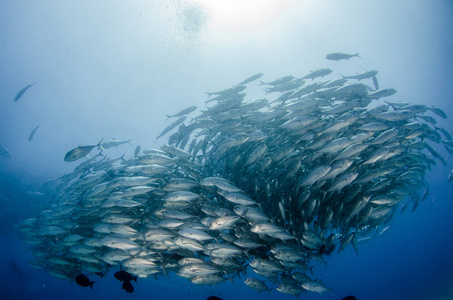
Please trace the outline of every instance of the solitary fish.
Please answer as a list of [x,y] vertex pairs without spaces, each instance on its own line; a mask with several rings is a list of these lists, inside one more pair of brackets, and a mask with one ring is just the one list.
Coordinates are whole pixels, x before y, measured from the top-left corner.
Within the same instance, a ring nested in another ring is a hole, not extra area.
[[33,129],[29,135],[28,139],[29,143],[33,138],[36,132],[40,125],[39,125]]
[[10,159],[11,157],[10,153],[9,152],[6,147],[1,144],[0,145],[0,156],[2,156]]
[[332,54],[327,54],[325,58],[328,60],[334,60],[336,61],[344,59],[347,60],[350,58],[355,57],[361,58],[360,57],[358,53],[354,54],[336,53],[330,53]]
[[19,91],[17,95],[15,96],[14,101],[15,102],[17,102],[30,87],[37,83],[37,82],[30,84],[25,87]]
[[95,282],[96,281],[90,281],[90,279],[84,275],[82,274],[80,274],[75,277],[75,282],[81,286],[86,287],[87,287],[89,286],[92,290],[92,287]]
[[97,145],[81,146],[78,147],[69,151],[65,156],[64,161],[69,162],[75,161],[84,157],[94,148],[100,146],[103,140],[102,138],[101,140]]

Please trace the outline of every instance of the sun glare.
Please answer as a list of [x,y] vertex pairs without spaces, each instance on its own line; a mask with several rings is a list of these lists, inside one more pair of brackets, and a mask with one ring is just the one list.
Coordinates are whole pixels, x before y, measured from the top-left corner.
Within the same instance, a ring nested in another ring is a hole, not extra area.
[[207,13],[212,26],[219,31],[252,31],[261,29],[266,25],[276,19],[279,15],[281,13],[292,4],[295,3],[295,0],[220,0],[191,0],[194,2],[203,6]]

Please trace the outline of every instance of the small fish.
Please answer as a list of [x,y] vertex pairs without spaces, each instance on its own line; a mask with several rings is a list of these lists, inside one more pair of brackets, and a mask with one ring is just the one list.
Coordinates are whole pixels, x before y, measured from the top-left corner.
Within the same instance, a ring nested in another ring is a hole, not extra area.
[[251,82],[260,78],[265,74],[262,73],[258,73],[256,74],[251,76],[244,80],[240,83],[237,85],[243,85]]
[[129,282],[131,281],[124,281],[122,285],[122,289],[123,289],[128,293],[130,293],[134,292],[134,289],[131,283]]
[[336,60],[334,61],[343,60],[348,60],[349,58],[356,57],[361,58],[358,53],[354,54],[336,53],[329,53],[331,54],[327,54],[325,58],[328,60]]
[[11,156],[9,152],[6,147],[1,144],[0,145],[0,156],[1,156],[11,159]]
[[127,144],[126,143],[130,144],[131,140],[132,139],[126,140],[120,140],[112,139],[112,140],[105,142],[101,143],[101,148],[106,149],[113,147],[117,147],[123,144]]
[[343,300],[354,300],[358,299],[354,296],[347,296],[343,298],[341,299]]
[[96,281],[90,281],[90,279],[84,275],[82,274],[80,274],[75,277],[75,279],[76,283],[83,287],[87,287],[89,286],[92,290],[92,287],[95,282]]
[[123,270],[120,270],[114,274],[114,277],[120,281],[126,281],[124,282],[135,280],[133,281],[137,282],[137,277],[135,276],[133,276],[129,273]]
[[209,300],[223,300],[223,299],[216,296],[210,296],[206,299]]
[[14,99],[14,102],[17,102],[24,94],[30,87],[37,83],[37,82],[30,84],[25,87],[18,92]]
[[89,154],[92,150],[93,148],[97,147],[101,147],[101,144],[103,139],[101,139],[101,140],[97,145],[81,146],[78,147],[71,150],[65,155],[64,160],[64,161],[69,162],[75,161],[84,157]]
[[341,75],[343,78],[348,79],[355,79],[360,80],[370,78],[375,78],[378,72],[374,70],[372,70],[370,71],[362,72],[362,73],[355,75],[349,76],[345,76]]
[[156,139],[156,140],[161,137],[165,135],[167,133],[173,129],[177,126],[184,122],[187,117],[188,116],[182,116],[179,118],[171,124],[164,129],[161,133]]
[[194,106],[191,106],[175,114],[171,115],[166,115],[167,117],[167,119],[174,117],[180,117],[184,115],[186,115],[192,112],[197,109],[197,106],[193,105]]
[[310,73],[300,79],[312,79],[319,77],[323,77],[332,73],[332,70],[328,69],[320,69],[312,71]]
[[36,132],[40,125],[39,125],[33,129],[29,135],[28,139],[29,143],[33,138]]

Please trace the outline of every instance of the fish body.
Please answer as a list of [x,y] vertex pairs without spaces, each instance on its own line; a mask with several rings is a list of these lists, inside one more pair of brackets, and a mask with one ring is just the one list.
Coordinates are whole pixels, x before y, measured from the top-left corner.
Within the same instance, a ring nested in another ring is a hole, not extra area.
[[189,107],[188,107],[175,114],[171,115],[167,115],[167,119],[174,117],[180,117],[188,114],[196,110],[197,108],[198,107],[194,105]]
[[83,287],[90,287],[92,290],[92,287],[95,282],[96,281],[90,281],[89,278],[82,274],[80,274],[75,277],[76,284],[77,283],[79,285]]
[[347,54],[339,52],[337,53],[333,53],[327,54],[325,58],[328,60],[333,60],[337,61],[342,60],[348,60],[349,58],[356,57],[360,57],[358,53],[354,54]]
[[246,285],[260,292],[265,291],[271,292],[270,291],[273,289],[269,289],[266,285],[265,282],[254,278],[247,278],[244,282]]
[[298,186],[300,187],[309,186],[319,180],[326,175],[330,171],[331,167],[332,166],[324,165],[316,168],[312,170],[303,178],[299,181]]
[[14,102],[17,102],[24,94],[28,89],[37,83],[37,82],[30,84],[26,86],[18,92],[14,98]]
[[101,139],[101,140],[97,145],[81,146],[78,147],[71,150],[67,153],[66,154],[64,158],[64,161],[68,162],[72,162],[80,159],[84,157],[90,153],[94,148],[100,146],[103,139]]
[[128,293],[133,293],[134,291],[134,289],[131,283],[129,282],[131,281],[124,281],[122,285],[122,289],[123,289]]
[[259,73],[255,74],[249,77],[238,84],[239,85],[244,85],[256,80],[260,78],[265,74],[262,73]]
[[305,76],[300,79],[312,79],[319,77],[323,77],[332,73],[332,70],[330,69],[324,68],[326,69],[319,69],[311,72]]
[[172,130],[177,126],[181,124],[186,120],[187,116],[184,116],[184,115],[180,117],[175,121],[166,127],[160,134],[156,139],[157,139],[163,136]]
[[267,85],[271,85],[275,86],[283,84],[288,82],[294,79],[294,76],[290,75],[282,77],[270,82],[261,82],[261,85],[265,84]]
[[126,144],[126,143],[130,144],[131,140],[132,139],[126,140],[117,140],[113,139],[113,140],[108,141],[100,144],[101,148],[106,149],[113,147],[118,147],[119,145]]
[[29,142],[32,140],[36,132],[39,127],[39,125],[33,129],[30,133],[28,139]]
[[355,75],[347,76],[343,76],[343,78],[348,79],[355,79],[360,80],[375,77],[378,73],[377,71],[373,70],[372,71],[368,71]]
[[332,289],[328,288],[326,285],[319,281],[308,281],[301,284],[302,288],[303,288],[310,291],[315,292],[322,294],[326,292],[332,291]]

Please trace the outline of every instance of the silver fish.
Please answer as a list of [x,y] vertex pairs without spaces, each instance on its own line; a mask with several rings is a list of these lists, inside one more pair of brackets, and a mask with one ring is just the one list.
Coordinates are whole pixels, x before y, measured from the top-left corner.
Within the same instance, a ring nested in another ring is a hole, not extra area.
[[96,145],[84,146],[80,146],[71,150],[67,153],[66,154],[64,158],[64,161],[69,162],[75,161],[80,159],[84,157],[90,153],[95,147],[97,147],[101,146],[101,143],[103,139],[101,139],[101,141]]

